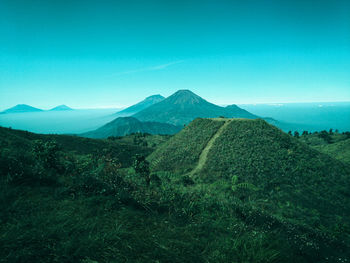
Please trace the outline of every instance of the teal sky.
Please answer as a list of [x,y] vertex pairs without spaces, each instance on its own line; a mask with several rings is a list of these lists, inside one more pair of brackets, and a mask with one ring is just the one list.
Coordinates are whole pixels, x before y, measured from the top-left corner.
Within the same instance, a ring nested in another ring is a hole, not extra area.
[[350,0],[294,0],[190,1],[165,1],[127,0],[123,1],[25,0],[0,0],[0,110],[22,103],[43,108],[49,108],[59,104],[66,104],[74,108],[122,107],[135,103],[152,94],[167,96],[179,89],[189,89],[208,100],[217,104],[331,101],[350,101]]

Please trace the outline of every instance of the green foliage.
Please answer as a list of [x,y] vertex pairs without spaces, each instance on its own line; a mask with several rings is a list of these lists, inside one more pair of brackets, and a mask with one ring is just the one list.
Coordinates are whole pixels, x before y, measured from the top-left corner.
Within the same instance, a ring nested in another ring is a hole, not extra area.
[[169,124],[165,123],[155,122],[157,121],[151,122],[142,122],[135,118],[131,117],[119,117],[97,129],[86,133],[80,134],[80,136],[91,138],[109,138],[117,136],[124,136],[130,134],[138,133],[147,134],[174,134],[180,131],[182,127]]
[[149,160],[153,169],[156,170],[184,172],[190,171],[196,164],[202,151],[208,142],[223,124],[223,121],[214,121],[207,119],[196,119],[187,126],[179,133],[173,136],[171,139],[159,146],[155,152],[149,156]]
[[[5,148],[8,147],[16,151],[21,149],[25,152],[32,151],[34,141],[39,140],[44,143],[51,141],[59,145],[61,151],[67,154],[85,155],[92,154],[98,157],[103,152],[107,151],[120,161],[122,167],[130,167],[133,162],[133,156],[137,154],[141,154],[146,156],[150,154],[154,149],[147,147],[136,145],[134,145],[130,139],[122,140],[100,140],[78,137],[79,136],[57,135],[46,135],[38,134],[17,130],[12,130],[0,127],[0,146]],[[167,139],[167,136],[162,137],[160,136],[156,136],[155,140],[151,139],[149,141],[159,144]]]
[[[341,177],[343,171],[349,171],[334,160],[310,149],[295,138],[266,127],[262,121],[246,123],[234,123],[223,134],[226,138],[219,137],[212,147],[219,153],[233,147],[228,158],[223,155],[216,159],[215,169],[196,177],[168,171],[158,171],[152,167],[163,167],[165,161],[160,154],[149,164],[140,148],[130,148],[132,137],[107,141],[117,148],[106,147],[106,140],[82,140],[78,137],[42,136],[5,129],[6,135],[0,137],[0,262],[182,262],[337,262],[347,262],[349,258],[349,197],[348,176]],[[173,144],[174,137],[160,145],[160,150],[166,144],[174,148],[177,160],[181,151],[174,146],[188,146],[199,153],[206,144],[200,139],[194,141],[202,143],[201,147],[193,145],[189,136],[202,135],[209,140],[220,126],[220,122],[204,121],[195,132],[186,131],[186,142]],[[130,167],[125,167],[121,159],[129,159]],[[229,166],[221,167],[230,159],[235,161]],[[186,155],[187,160],[195,163],[196,159]],[[143,175],[150,178],[147,186]],[[303,164],[301,160],[308,160],[310,164]],[[179,162],[171,165],[181,165],[187,162]],[[300,175],[304,181],[298,180]]]
[[324,130],[325,131],[322,131],[317,135],[328,143],[331,143],[332,141],[331,135],[334,133],[330,132],[332,133],[328,133],[328,132]]
[[147,185],[150,185],[150,180],[151,180],[150,176],[150,172],[149,163],[144,156],[140,155],[136,155],[135,158],[133,165],[133,169],[134,168],[136,173],[143,177]]
[[[220,196],[220,200],[228,199],[237,205],[237,216],[250,225],[271,229],[271,224],[281,232],[279,236],[295,235],[295,244],[288,241],[289,245],[301,250],[311,259],[313,255],[318,254],[321,246],[324,254],[328,254],[340,243],[350,245],[350,232],[344,231],[342,236],[337,235],[336,228],[338,217],[344,225],[350,218],[349,196],[350,182],[349,178],[350,168],[328,156],[320,153],[310,148],[293,137],[286,134],[262,120],[250,120],[232,119],[222,132],[216,139],[209,150],[204,167],[195,178],[194,188],[212,189],[211,196]],[[192,141],[200,141],[203,134],[198,127],[209,122],[215,123],[215,120],[199,120],[188,125],[186,132],[177,134],[164,144],[151,155],[150,160],[156,162],[155,166],[180,174],[186,163],[180,158],[185,158],[189,167],[195,167],[199,159],[187,156],[199,156],[198,149],[187,146]],[[327,230],[319,231],[316,227],[321,225],[327,226]],[[193,152],[187,152],[188,147]],[[181,140],[186,143],[180,144]]]
[[37,140],[35,141],[34,142],[33,149],[34,157],[38,159],[44,166],[44,168],[51,168],[58,169],[59,165],[58,163],[59,161],[58,151],[59,149],[58,144],[54,141],[48,141],[44,142],[41,140]]
[[246,182],[244,182],[238,183],[238,177],[239,176],[236,175],[232,176],[232,185],[231,187],[233,192],[235,193],[239,190],[252,191],[257,191],[258,189],[253,184]]
[[307,134],[301,137],[300,140],[317,150],[339,160],[349,165],[350,165],[350,140],[347,134],[348,132],[341,134],[338,132],[332,132],[332,134],[325,132],[327,131],[323,131],[316,134]]

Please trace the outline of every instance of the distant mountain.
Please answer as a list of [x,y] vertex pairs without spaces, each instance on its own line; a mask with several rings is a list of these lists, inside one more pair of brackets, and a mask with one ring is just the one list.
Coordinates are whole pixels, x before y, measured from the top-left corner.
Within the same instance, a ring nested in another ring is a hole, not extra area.
[[57,106],[51,109],[50,111],[68,111],[73,110],[73,109],[65,105],[61,105]]
[[119,116],[129,116],[137,113],[138,112],[143,110],[165,99],[163,96],[159,95],[153,95],[148,97],[142,101],[123,110],[116,113],[115,114]]
[[174,134],[180,131],[182,128],[181,126],[177,126],[165,123],[153,122],[142,122],[132,117],[119,117],[101,127],[96,130],[80,134],[80,136],[91,138],[106,138],[110,136],[122,136],[137,132],[153,134]]
[[207,118],[212,118],[222,116],[226,117],[245,118],[257,118],[259,117],[246,111],[235,105],[231,105],[226,107],[222,107],[208,102],[189,90],[180,90],[169,97],[133,115],[133,116],[141,121],[154,121],[167,123],[177,125],[181,125],[186,124],[198,117]]
[[19,104],[13,107],[3,111],[2,113],[17,113],[34,112],[39,112],[44,110],[40,109],[24,104]]

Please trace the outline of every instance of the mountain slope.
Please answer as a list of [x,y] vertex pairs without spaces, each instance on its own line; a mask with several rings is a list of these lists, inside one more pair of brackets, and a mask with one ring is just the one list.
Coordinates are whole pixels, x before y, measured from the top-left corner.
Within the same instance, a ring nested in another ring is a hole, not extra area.
[[329,155],[349,165],[350,165],[350,133],[348,132],[343,134],[336,132],[332,132],[330,133],[326,131],[320,131],[322,132],[303,134],[299,137],[299,140],[305,143],[311,147],[321,152]]
[[330,144],[315,146],[313,146],[313,148],[331,156],[341,161],[350,165],[350,139],[349,139],[341,141]]
[[[236,119],[196,119],[180,132],[163,144],[148,157],[155,171],[167,171],[190,176],[195,182],[206,185],[210,188],[212,195],[221,195],[234,196],[237,203],[245,207],[249,213],[244,212],[244,218],[251,217],[254,223],[268,228],[268,224],[274,225],[286,236],[290,231],[298,233],[295,241],[299,244],[308,243],[309,248],[312,253],[328,253],[341,243],[350,249],[350,230],[347,223],[350,219],[350,167],[337,160],[315,150],[291,136],[262,120]],[[336,230],[340,225],[345,225],[347,230]],[[342,253],[347,249],[343,248],[337,253]],[[302,241],[301,232],[305,234]],[[323,252],[318,251],[322,247]]]
[[0,127],[0,148],[4,148],[17,149],[22,152],[30,154],[32,150],[32,148],[36,141],[41,141],[45,142],[54,141],[60,146],[59,148],[66,153],[73,153],[79,155],[85,155],[94,153],[95,155],[107,150],[120,161],[122,167],[127,167],[131,165],[133,160],[133,156],[137,154],[147,155],[151,153],[152,149],[148,147],[141,146],[125,140],[121,141],[103,140],[98,140],[90,138],[83,138],[78,136],[47,134],[40,134],[19,130]]
[[[269,158],[270,150],[297,145],[302,148],[294,155],[289,150],[289,155],[299,161],[303,159],[301,154],[307,153],[311,168],[304,183],[286,182],[269,191],[259,176],[253,183],[245,182],[240,171],[230,178],[214,174],[204,174],[205,165],[191,177],[162,171],[149,173],[147,162],[135,162],[134,154],[146,155],[151,149],[134,145],[133,140],[96,140],[71,136],[35,134],[11,129],[0,128],[0,233],[0,257],[7,262],[169,262],[261,262],[271,263],[350,262],[349,236],[349,183],[339,176],[344,168],[331,158],[311,150],[291,136],[286,137],[278,130],[261,121],[219,119],[197,119],[180,132],[158,147],[170,156],[161,156],[164,160],[175,155],[178,167],[196,151],[199,157],[205,148],[209,152],[203,163],[210,161],[212,150],[219,144],[225,149],[227,141],[220,142],[223,136],[228,137],[227,132],[238,139],[229,144],[230,149],[238,142],[237,149],[250,155]],[[300,177],[298,169],[293,169],[282,176],[276,172],[277,179]],[[319,162],[330,167],[325,177],[319,166]],[[246,156],[241,162],[245,165],[254,163]],[[287,161],[276,158],[283,170]],[[198,157],[187,163],[197,167]],[[174,145],[171,152],[164,146]],[[148,184],[145,179],[148,174],[151,178]],[[317,181],[326,185],[319,188]],[[339,203],[344,206],[340,214]],[[224,158],[219,150],[218,158]],[[247,139],[248,147],[242,144]],[[277,153],[285,157],[283,151]],[[189,154],[180,156],[179,152]],[[324,200],[319,200],[321,193]]]
[[67,111],[73,110],[73,109],[65,105],[61,105],[57,106],[51,109],[50,111],[65,111],[69,110]]
[[[151,180],[151,185],[146,185],[143,176],[131,169],[120,168],[119,162],[125,167],[123,156],[129,158],[131,166],[134,154],[146,154],[123,145],[110,140],[95,140],[70,136],[70,143],[62,144],[69,136],[39,135],[26,132],[0,128],[0,222],[0,257],[2,262],[98,262],[102,263],[115,262],[172,262],[176,263],[207,262],[286,262],[291,263],[304,261],[287,260],[293,254],[293,250],[283,251],[284,244],[276,234],[250,227],[234,215],[236,208],[229,199],[208,198],[208,189],[197,192],[179,182],[176,176],[163,177],[159,175],[158,180]],[[83,154],[75,151],[85,147],[87,151]],[[113,145],[117,147],[117,153],[108,147]],[[65,147],[77,146],[71,151]],[[136,147],[140,149],[148,147]]]
[[25,104],[19,104],[13,107],[3,111],[2,113],[16,113],[33,112],[39,112],[44,110],[42,110]]
[[129,116],[147,108],[165,99],[164,98],[164,97],[160,95],[153,95],[148,97],[142,101],[123,110],[116,113],[115,114],[119,116]]
[[142,122],[132,117],[119,117],[94,131],[89,132],[81,134],[80,136],[92,138],[106,138],[110,136],[122,136],[137,132],[153,134],[172,134],[176,133],[181,130],[182,127],[169,124],[165,123],[153,122]]
[[258,117],[242,109],[235,105],[231,105],[226,107],[221,107],[208,102],[192,92],[188,90],[180,90],[162,101],[147,108],[133,115],[133,116],[141,121],[154,121],[168,123],[176,125],[181,125],[186,124],[198,117],[211,118],[222,116],[227,117],[250,118],[256,118]]

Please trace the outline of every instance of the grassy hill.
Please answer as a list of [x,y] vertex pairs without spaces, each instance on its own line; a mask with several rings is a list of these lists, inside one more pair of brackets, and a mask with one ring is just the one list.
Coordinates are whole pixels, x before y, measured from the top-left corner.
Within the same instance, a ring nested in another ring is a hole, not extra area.
[[212,137],[224,123],[223,121],[214,122],[207,119],[200,119],[198,118],[192,122],[181,131],[159,147],[155,153],[148,158],[153,165],[154,170],[172,171],[180,173],[185,173],[191,171],[194,167],[202,151]]
[[80,134],[80,136],[91,138],[106,138],[112,136],[122,136],[134,133],[139,133],[160,134],[175,134],[183,128],[181,126],[177,126],[165,123],[153,122],[142,122],[132,117],[119,117],[101,127],[96,130]]
[[[212,195],[227,193],[233,195],[239,204],[250,207],[252,213],[266,213],[280,223],[282,231],[286,231],[290,227],[305,231],[305,238],[318,246],[327,244],[325,250],[330,250],[333,237],[330,233],[350,220],[350,168],[341,162],[313,149],[289,135],[261,120],[235,119],[198,119],[181,132],[159,147],[149,158],[153,165],[155,170],[165,170],[171,172],[187,173],[196,183],[203,184],[212,189]],[[227,126],[222,130],[215,128],[219,135],[208,132],[206,136],[195,131],[199,126],[204,125],[215,127],[225,121]],[[346,232],[337,234],[350,246],[349,228]],[[330,234],[328,241],[319,238],[325,233]],[[200,142],[198,148],[191,146],[192,141]],[[214,141],[209,139],[216,137]]]
[[37,134],[25,131],[9,129],[0,127],[0,146],[3,150],[7,148],[14,152],[16,148],[23,154],[30,152],[36,141],[41,141],[44,143],[54,141],[65,154],[88,155],[94,155],[97,157],[106,153],[112,154],[122,165],[122,167],[128,167],[132,164],[133,158],[136,154],[148,155],[153,151],[151,147],[147,147],[142,144],[128,141],[100,140],[67,135],[51,135]]
[[206,118],[212,118],[221,116],[230,117],[252,118],[256,118],[258,117],[242,109],[235,105],[231,105],[226,107],[222,107],[208,102],[192,92],[188,90],[180,90],[167,98],[137,113],[132,116],[142,121],[153,121],[167,123],[175,125],[181,125],[186,124],[199,117]]
[[[7,262],[175,262],[206,262],[210,261],[226,262],[232,260],[239,262],[274,262],[283,256],[278,252],[277,243],[267,235],[256,232],[239,219],[234,217],[221,200],[204,197],[203,193],[193,192],[188,184],[180,183],[181,177],[165,174],[153,174],[150,185],[146,185],[142,174],[138,173],[136,168],[122,169],[114,153],[102,150],[99,156],[94,155],[94,149],[104,148],[106,143],[122,147],[123,142],[131,159],[132,154],[127,147],[132,136],[108,141],[87,139],[71,136],[62,136],[42,135],[2,128],[0,136],[1,141],[0,154],[0,223],[0,262]],[[92,152],[72,150],[80,145],[84,148],[88,144]],[[62,142],[57,148],[56,141]]]
[[[231,120],[219,118],[214,120],[198,118],[173,137],[135,134],[124,137],[112,137],[107,140],[96,140],[72,136],[42,135],[0,128],[0,262],[150,262],[250,262],[255,263],[276,262],[346,262],[350,261],[349,190],[349,167],[310,148],[293,137],[282,132],[261,120]],[[223,168],[218,175],[222,165],[226,166],[230,156],[237,172],[233,175]],[[214,146],[219,154],[211,171],[207,165],[214,157]],[[155,149],[149,157],[154,172],[149,172],[149,163],[142,158]],[[230,155],[227,159],[220,153],[230,151]],[[260,166],[259,175],[251,174]],[[290,163],[294,167],[290,170],[286,169]],[[203,161],[197,172],[192,173],[198,166]],[[270,156],[275,156],[275,165]]]

